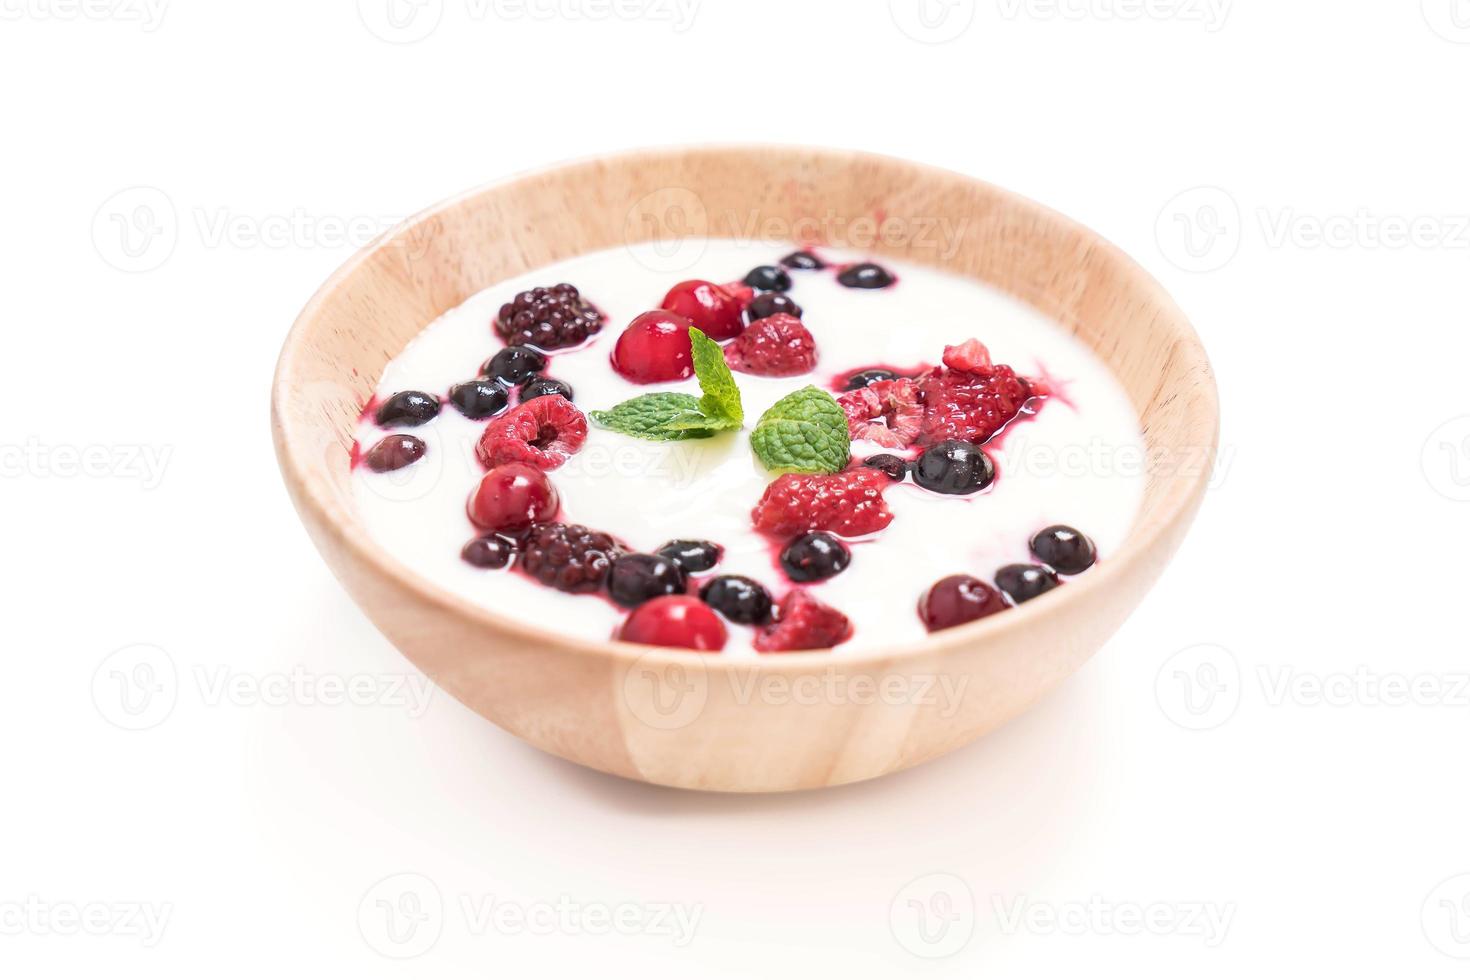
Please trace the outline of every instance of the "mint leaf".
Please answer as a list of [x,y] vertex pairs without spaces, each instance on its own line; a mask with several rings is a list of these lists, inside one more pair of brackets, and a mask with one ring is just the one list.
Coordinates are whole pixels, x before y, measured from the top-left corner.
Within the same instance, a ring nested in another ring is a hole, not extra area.
[[808,386],[782,398],[762,415],[751,436],[752,449],[765,467],[774,473],[836,473],[847,466],[850,456],[850,442],[846,417],[842,409],[830,394],[813,386]]
[[587,412],[593,421],[605,428],[640,438],[663,441],[691,438],[708,438],[722,431],[742,428],[744,416],[739,391],[719,345],[695,327],[689,330],[695,372],[703,394],[700,398],[685,393],[661,392],[642,395],[621,403],[610,410]]
[[675,392],[659,392],[639,396],[619,404],[610,410],[588,412],[589,417],[602,427],[633,436],[653,440],[673,440],[694,436],[699,428],[687,429],[682,423],[694,418],[703,418],[699,399],[690,394]]
[[722,348],[697,328],[690,327],[690,334],[694,368],[703,396],[700,403],[703,413],[708,417],[728,420],[734,424],[727,427],[738,428],[743,424],[744,417],[740,394],[733,375],[725,360]]

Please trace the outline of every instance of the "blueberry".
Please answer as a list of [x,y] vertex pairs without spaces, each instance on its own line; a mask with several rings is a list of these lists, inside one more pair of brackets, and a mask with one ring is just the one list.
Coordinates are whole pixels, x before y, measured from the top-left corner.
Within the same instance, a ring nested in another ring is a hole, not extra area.
[[786,291],[792,287],[792,280],[790,274],[784,269],[778,266],[764,265],[752,269],[745,277],[742,283],[759,291]]
[[482,378],[452,386],[449,392],[449,399],[464,416],[473,420],[479,420],[491,417],[505,409],[508,403],[508,390],[498,381]]
[[915,482],[931,491],[948,494],[969,494],[989,486],[995,478],[994,466],[988,456],[975,444],[958,440],[949,440],[933,445],[922,454],[913,469]]
[[997,571],[995,578],[996,585],[1016,603],[1024,603],[1062,584],[1051,569],[1037,565],[1015,564],[1006,566]]
[[439,398],[421,391],[409,391],[397,392],[378,407],[375,417],[376,423],[380,426],[417,426],[433,420],[439,413],[441,406]]
[[475,567],[490,569],[501,569],[506,567],[514,557],[517,549],[513,541],[505,537],[497,535],[488,535],[475,538],[466,543],[461,552],[462,559]]
[[503,348],[483,365],[480,373],[487,377],[499,379],[512,386],[522,384],[533,375],[545,368],[547,360],[543,354],[529,347],[514,345]]
[[634,607],[659,596],[678,594],[684,592],[687,579],[684,570],[674,561],[664,556],[643,554],[627,554],[614,559],[608,577],[608,587],[611,598],[620,605]]
[[1078,530],[1064,525],[1052,525],[1037,533],[1030,541],[1030,552],[1039,560],[1061,574],[1074,575],[1085,571],[1095,563],[1097,557],[1094,543]]
[[656,553],[677,563],[687,573],[697,573],[707,571],[715,566],[722,558],[723,549],[718,545],[708,541],[686,540],[676,540],[663,545]]
[[826,265],[822,260],[812,253],[807,251],[798,251],[790,254],[780,260],[780,264],[791,269],[807,271],[825,269]]
[[801,308],[787,295],[781,292],[770,292],[757,295],[746,307],[746,319],[752,323],[779,313],[784,313],[800,318],[802,314]]
[[362,458],[370,469],[379,473],[397,470],[407,466],[421,458],[427,451],[426,443],[414,436],[405,434],[391,434],[378,441]]
[[879,381],[894,380],[899,377],[896,373],[886,369],[876,368],[858,372],[850,376],[844,386],[843,391],[859,390]]
[[909,472],[910,465],[908,461],[900,457],[890,454],[879,454],[867,458],[863,461],[863,465],[881,470],[894,481],[899,482],[903,481]]
[[845,269],[837,276],[839,283],[849,288],[868,289],[878,289],[887,287],[895,282],[895,278],[884,268],[873,263],[859,263]]
[[743,576],[719,576],[708,582],[700,592],[701,599],[733,622],[748,625],[761,625],[771,620],[772,600],[766,589],[757,582]]
[[780,555],[781,565],[791,579],[800,583],[820,581],[833,577],[845,569],[851,562],[851,552],[836,537],[824,532],[811,532],[795,538]]
[[520,388],[519,403],[523,404],[535,398],[550,395],[559,395],[568,401],[573,401],[573,390],[569,384],[560,380],[544,377],[534,377]]

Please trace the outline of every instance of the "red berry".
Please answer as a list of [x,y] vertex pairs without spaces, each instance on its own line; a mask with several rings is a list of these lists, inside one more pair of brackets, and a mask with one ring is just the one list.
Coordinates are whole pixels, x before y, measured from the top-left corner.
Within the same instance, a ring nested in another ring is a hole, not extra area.
[[799,319],[788,314],[776,314],[753,322],[738,338],[725,349],[726,361],[732,370],[759,376],[774,377],[788,377],[810,372],[817,364],[817,347],[812,335]]
[[633,320],[618,339],[612,355],[612,365],[622,376],[635,383],[646,384],[686,379],[693,375],[692,348],[688,331],[693,324],[686,316],[662,310],[644,313]]
[[632,612],[619,631],[618,638],[626,642],[665,647],[685,648],[705,652],[722,650],[727,638],[726,630],[718,615],[708,605],[690,596],[671,595],[652,599]]
[[852,636],[852,626],[847,617],[839,611],[818,601],[805,590],[794,589],[781,600],[776,620],[759,631],[752,642],[756,650],[763,653],[769,653],[824,649],[836,646]]
[[977,341],[972,340],[960,345],[945,348],[945,367],[933,369],[918,380],[920,396],[926,409],[917,444],[926,446],[952,439],[981,445],[1016,417],[1029,399],[1046,395],[1044,387],[1018,376],[1009,366],[992,364],[987,349]]
[[865,387],[843,393],[836,398],[847,416],[850,437],[855,440],[867,440],[889,448],[903,448],[911,445],[920,432],[925,411],[919,400],[918,385],[910,379],[877,380]]
[[547,395],[529,400],[501,416],[487,426],[476,447],[478,457],[485,466],[492,467],[505,462],[525,462],[544,470],[557,469],[585,444],[588,430],[586,416],[560,395]]
[[1001,593],[976,577],[965,575],[956,575],[940,579],[919,599],[918,614],[930,632],[952,628],[1011,608]]
[[756,530],[777,535],[795,535],[806,531],[823,530],[849,537],[871,534],[886,528],[893,519],[881,492],[892,483],[882,471],[867,467],[859,467],[832,475],[786,474],[769,485],[751,515]]
[[421,458],[427,451],[426,443],[414,436],[405,434],[390,434],[378,442],[363,456],[363,460],[370,469],[379,473],[397,470],[407,466]]
[[728,340],[737,336],[743,328],[743,304],[724,287],[702,280],[689,280],[675,285],[667,294],[660,305],[661,309],[682,315],[712,339],[719,341]]
[[541,469],[525,463],[509,462],[491,469],[470,496],[467,506],[467,513],[473,523],[486,530],[494,532],[523,530],[533,524],[554,519],[559,507],[559,495]]

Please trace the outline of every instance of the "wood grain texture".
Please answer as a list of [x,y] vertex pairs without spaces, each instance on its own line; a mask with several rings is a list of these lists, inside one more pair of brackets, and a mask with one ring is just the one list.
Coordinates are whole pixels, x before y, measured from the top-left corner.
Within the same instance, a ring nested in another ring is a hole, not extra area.
[[[871,778],[931,759],[986,733],[1018,714],[1079,667],[1121,624],[1170,559],[1201,501],[1217,443],[1218,405],[1213,375],[1197,337],[1176,305],[1142,269],[1098,236],[1052,211],[977,180],[907,162],[841,151],[780,147],[716,147],[645,152],[576,163],[476,190],[410,219],[345,264],[306,306],[284,345],[273,390],[273,436],[287,486],[307,529],[331,568],[379,629],[436,683],[480,714],[547,752],[608,772],[670,786],[729,791],[792,791]],[[802,653],[747,661],[561,637],[465,602],[417,577],[371,542],[354,509],[349,484],[349,447],[355,420],[385,366],[428,321],[496,282],[587,251],[655,239],[676,247],[680,236],[744,237],[782,232],[948,269],[1004,289],[1066,326],[1100,355],[1124,385],[1139,412],[1149,451],[1163,462],[1151,468],[1143,507],[1124,549],[1066,586],[1004,615],[932,636],[926,642],[876,653]],[[862,693],[881,683],[910,693],[898,699]],[[943,680],[958,701],[918,695]],[[792,686],[841,692],[838,696],[792,697]]]

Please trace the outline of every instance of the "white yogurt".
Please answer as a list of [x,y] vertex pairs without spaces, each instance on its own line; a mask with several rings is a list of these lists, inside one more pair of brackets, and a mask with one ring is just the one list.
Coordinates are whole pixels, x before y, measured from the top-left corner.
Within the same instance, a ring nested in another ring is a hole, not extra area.
[[[1028,537],[1051,523],[1071,524],[1095,540],[1102,562],[1121,545],[1137,512],[1144,488],[1142,435],[1129,399],[1103,364],[1059,325],[996,289],[938,271],[883,259],[900,280],[887,290],[856,290],[838,285],[834,270],[794,272],[792,294],[819,346],[819,367],[809,376],[771,380],[737,373],[747,420],[746,430],[712,438],[659,444],[592,427],[583,450],[549,476],[560,493],[565,519],[608,532],[640,550],[651,551],[673,538],[709,539],[725,546],[725,558],[715,573],[746,575],[766,584],[777,597],[786,589],[766,538],[753,530],[749,514],[771,478],[749,451],[749,427],[780,397],[809,383],[828,389],[831,377],[868,366],[939,364],[944,347],[974,337],[1023,375],[1047,375],[1063,396],[1048,398],[1035,418],[1016,423],[986,447],[1001,474],[988,492],[965,498],[929,493],[907,482],[885,492],[894,522],[873,540],[854,543],[852,565],[831,580],[807,587],[851,618],[856,632],[839,652],[869,650],[922,639],[927,634],[914,609],[921,592],[943,576],[965,572],[988,580],[1004,564],[1028,561]],[[569,281],[609,316],[604,330],[584,349],[554,356],[547,374],[572,384],[579,409],[603,409],[655,389],[699,392],[695,380],[660,386],[635,386],[612,371],[608,357],[623,326],[657,304],[677,280],[697,278],[729,283],[793,250],[790,244],[710,240],[695,265],[671,275],[653,246],[607,250],[562,262],[487,289],[434,321],[386,368],[377,395],[412,389],[444,395],[452,384],[470,379],[501,344],[491,325],[500,305],[523,289]],[[431,581],[476,603],[569,635],[607,640],[624,614],[601,598],[561,594],[514,572],[478,570],[459,559],[460,547],[477,533],[465,514],[465,501],[484,473],[473,450],[487,422],[465,420],[447,401],[438,419],[411,431],[429,446],[426,456],[402,470],[380,474],[359,465],[353,479],[358,506],[371,537],[388,552]],[[751,629],[732,625],[725,655],[754,655]],[[355,435],[364,452],[385,434],[366,418]],[[870,443],[854,442],[855,459],[887,450]],[[867,257],[822,249],[833,265]]]

